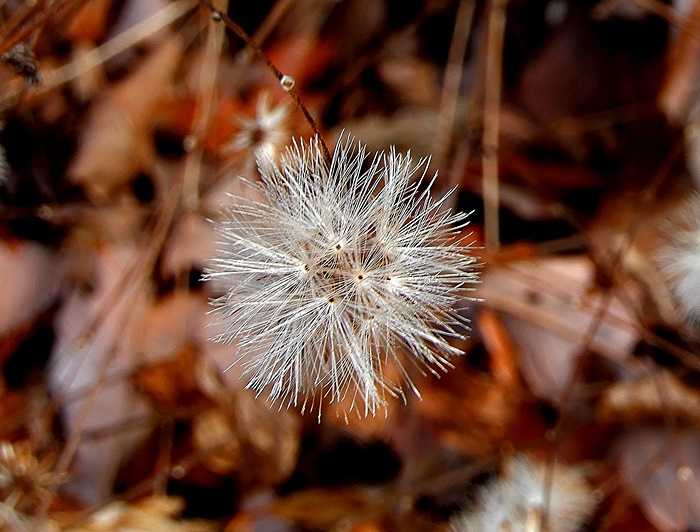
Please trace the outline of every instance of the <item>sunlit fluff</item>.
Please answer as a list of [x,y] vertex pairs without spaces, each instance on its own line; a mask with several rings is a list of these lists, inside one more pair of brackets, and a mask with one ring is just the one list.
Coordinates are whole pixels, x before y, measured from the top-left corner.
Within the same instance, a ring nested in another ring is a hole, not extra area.
[[680,308],[685,317],[694,322],[700,321],[700,195],[695,195],[691,199],[667,225],[669,243],[663,250],[661,254],[661,261],[670,281]]
[[308,398],[324,397],[331,402],[347,401],[348,409],[373,414],[388,394],[401,395],[401,383],[406,383],[418,394],[410,379],[407,359],[419,370],[444,371],[450,366],[449,357],[462,352],[447,342],[467,331],[467,321],[456,307],[476,278],[468,235],[464,234],[468,214],[451,212],[446,206],[447,195],[439,200],[431,199],[426,160],[414,164],[409,154],[381,153],[369,159],[363,146],[347,138],[336,145],[330,165],[325,162],[319,141],[293,143],[283,154],[278,166],[269,159],[258,160],[262,183],[256,184],[263,202],[238,197],[224,220],[216,224],[218,239],[216,257],[211,261],[206,277],[217,282],[226,293],[213,301],[223,331],[215,340],[237,343],[237,357],[250,388],[260,393],[268,389],[271,400],[296,405],[302,396],[304,407],[315,405]]
[[262,93],[257,101],[255,117],[249,118],[240,118],[240,129],[230,142],[224,149],[229,152],[242,152],[251,149],[256,157],[276,157],[280,150],[290,140],[290,135],[287,122],[290,114],[290,107],[283,103],[273,106],[268,93]]
[[[576,532],[593,512],[597,503],[597,498],[579,468],[559,464],[554,468],[550,479],[548,479],[546,464],[535,462],[521,456],[510,460],[506,465],[503,475],[483,488],[479,495],[474,511],[460,516],[453,521],[451,529],[455,532],[503,532],[535,532],[541,530],[552,532]],[[546,528],[540,528],[546,509]],[[549,491],[549,500],[547,504],[547,491]]]

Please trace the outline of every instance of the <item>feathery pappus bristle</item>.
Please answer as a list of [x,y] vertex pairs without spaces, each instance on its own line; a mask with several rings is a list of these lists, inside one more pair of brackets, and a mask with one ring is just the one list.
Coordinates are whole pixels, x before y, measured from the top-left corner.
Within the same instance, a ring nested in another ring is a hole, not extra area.
[[[576,532],[591,515],[597,504],[597,497],[593,489],[589,486],[581,469],[573,466],[556,464],[548,479],[547,464],[536,462],[524,456],[516,456],[506,463],[502,476],[492,481],[480,491],[474,510],[458,516],[451,522],[452,532],[536,532],[541,530],[551,532]],[[546,528],[540,528],[546,512]]]
[[386,394],[401,395],[405,383],[418,395],[409,375],[408,360],[420,370],[437,374],[450,368],[449,358],[462,352],[447,341],[467,333],[468,321],[457,306],[468,300],[466,293],[477,280],[470,236],[464,232],[469,214],[449,210],[446,196],[435,201],[429,192],[434,180],[426,180],[428,160],[414,162],[409,155],[392,150],[369,157],[363,146],[348,137],[340,138],[330,162],[326,161],[318,138],[309,142],[295,141],[283,154],[278,164],[268,157],[257,159],[262,181],[254,185],[264,200],[259,202],[237,197],[222,221],[216,223],[218,238],[216,254],[205,274],[224,294],[212,301],[222,331],[214,340],[236,344],[237,356],[232,366],[239,362],[250,388],[260,394],[267,391],[272,402],[308,406],[309,397],[335,402],[348,401],[350,410],[372,414],[385,402]]

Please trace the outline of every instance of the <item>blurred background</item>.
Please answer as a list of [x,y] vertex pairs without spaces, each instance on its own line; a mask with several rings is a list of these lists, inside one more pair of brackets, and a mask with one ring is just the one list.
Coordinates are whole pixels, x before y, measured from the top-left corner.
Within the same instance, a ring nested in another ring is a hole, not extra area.
[[[458,519],[483,510],[483,488],[508,476],[503,464],[512,456],[527,456],[549,472],[557,462],[576,468],[594,506],[583,521],[512,530],[670,531],[700,529],[700,364],[695,312],[700,305],[700,216],[693,190],[700,181],[700,112],[697,104],[700,63],[700,2],[692,0],[280,0],[198,2],[194,0],[2,0],[0,8],[0,524],[1,530],[102,531],[402,531],[461,530]],[[482,281],[467,309],[474,330],[447,375],[415,378],[422,397],[392,401],[375,418],[344,414],[343,405],[324,405],[322,415],[272,408],[249,393],[234,366],[235,348],[209,342],[208,299],[215,293],[200,277],[215,247],[211,225],[234,194],[251,195],[240,179],[257,180],[256,155],[278,156],[291,139],[315,133],[293,98],[298,96],[330,147],[343,130],[377,151],[395,145],[417,157],[430,156],[437,195],[452,189],[451,206],[472,213],[469,229],[482,257]],[[546,474],[527,511],[554,513],[567,488]],[[250,35],[252,48],[230,30],[232,20]],[[212,17],[212,6],[231,18]],[[285,75],[281,83],[266,61]],[[488,530],[511,530],[500,521]]]

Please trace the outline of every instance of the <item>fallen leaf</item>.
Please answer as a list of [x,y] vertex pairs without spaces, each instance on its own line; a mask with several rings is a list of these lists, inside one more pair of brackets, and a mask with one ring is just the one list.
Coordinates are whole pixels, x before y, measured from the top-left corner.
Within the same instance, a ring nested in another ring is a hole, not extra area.
[[[504,322],[518,349],[522,374],[533,392],[541,397],[558,401],[570,382],[577,359],[581,354],[584,336],[596,317],[599,305],[605,302],[601,293],[593,291],[593,266],[586,257],[568,257],[564,258],[550,258],[517,262],[490,269],[484,277],[477,294],[488,306],[504,313]],[[635,325],[635,317],[632,310],[617,297],[612,296],[588,348],[620,363],[630,356],[639,338]]]
[[700,527],[700,433],[696,431],[639,429],[626,434],[620,441],[618,451],[618,461],[624,483],[629,490],[636,495],[645,514],[660,531],[665,532],[692,529]]
[[179,36],[171,36],[162,42],[131,75],[113,88],[92,107],[80,141],[79,151],[68,172],[70,179],[85,186],[89,194],[96,200],[104,200],[115,187],[127,183],[139,171],[148,172],[153,160],[152,130],[158,110],[165,100],[182,53],[182,44]]

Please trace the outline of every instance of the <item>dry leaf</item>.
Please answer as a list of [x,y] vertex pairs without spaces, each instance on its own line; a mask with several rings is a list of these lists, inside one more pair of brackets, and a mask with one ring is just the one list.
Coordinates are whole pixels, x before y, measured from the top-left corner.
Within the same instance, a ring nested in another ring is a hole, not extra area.
[[199,358],[197,351],[191,347],[186,347],[170,358],[147,366],[138,370],[133,377],[134,386],[142,393],[149,398],[156,410],[176,414],[177,410],[194,409],[201,406],[205,401],[205,397],[200,391],[196,377]]
[[670,372],[664,371],[658,371],[651,375],[646,375],[634,380],[617,382],[610,386],[605,392],[602,398],[600,408],[602,417],[607,420],[621,420],[625,422],[655,421],[659,422],[669,419],[696,425],[700,422],[700,394],[697,390],[686,385]]
[[[67,433],[101,430],[124,422],[136,416],[146,416],[149,412],[147,405],[131,388],[129,382],[117,376],[128,372],[138,364],[138,357],[133,348],[147,304],[143,286],[133,282],[124,287],[120,286],[125,272],[132,266],[141,251],[132,247],[106,247],[95,251],[95,276],[92,292],[85,294],[77,290],[70,295],[58,314],[56,325],[57,336],[52,355],[49,373],[50,389],[62,407]],[[92,504],[104,500],[111,491],[111,485],[120,463],[143,437],[146,426],[142,426],[137,430],[117,432],[111,436],[91,441],[83,441],[78,447],[73,470],[67,489],[81,500]],[[90,391],[102,378],[112,381],[101,386],[99,392],[93,395]]]
[[218,529],[215,524],[200,520],[181,520],[176,516],[183,510],[183,503],[181,499],[165,496],[152,496],[135,503],[114,502],[92,514],[86,523],[74,526],[68,525],[60,528],[62,532],[213,532]]
[[50,250],[37,244],[26,242],[16,243],[0,242],[0,279],[2,279],[2,296],[0,300],[0,337],[8,334],[15,329],[32,321],[55,300],[62,278],[62,263]]
[[622,476],[627,488],[636,495],[645,514],[661,532],[669,532],[700,527],[700,433],[693,431],[639,429],[626,434],[620,442],[618,456]]
[[197,215],[191,213],[183,216],[178,222],[173,231],[165,250],[162,265],[163,274],[167,276],[174,275],[185,272],[192,268],[202,268],[214,253],[215,236],[212,225]]
[[[484,277],[478,293],[488,306],[506,313],[504,321],[519,350],[521,371],[533,392],[542,397],[559,400],[572,375],[576,360],[583,347],[583,336],[593,322],[603,300],[601,293],[589,292],[593,287],[593,265],[584,257],[542,259],[512,263],[504,267],[491,269]],[[617,361],[623,361],[629,356],[638,339],[633,311],[617,297],[612,297],[589,348]]]
[[67,38],[74,41],[82,41],[95,42],[104,35],[109,10],[112,4],[112,0],[93,0],[81,6],[73,17],[65,32]]
[[171,36],[159,45],[130,76],[113,88],[93,106],[81,138],[79,151],[68,173],[73,182],[84,184],[95,200],[104,200],[114,188],[127,182],[139,171],[149,171],[153,158],[153,148],[151,134],[155,121],[156,114],[166,98],[182,52],[180,36]]

